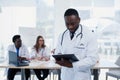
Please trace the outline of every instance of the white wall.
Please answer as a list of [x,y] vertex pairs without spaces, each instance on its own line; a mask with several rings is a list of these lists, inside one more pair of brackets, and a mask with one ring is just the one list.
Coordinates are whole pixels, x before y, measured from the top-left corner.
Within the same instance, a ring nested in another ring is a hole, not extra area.
[[20,26],[31,27],[35,27],[36,25],[36,8],[34,7],[15,7],[11,6],[13,7],[2,7],[2,12],[0,14],[0,29],[1,27],[0,31],[0,35],[1,39],[0,37],[0,42],[6,46],[11,43],[12,43],[12,38],[14,34],[18,34],[18,30]]
[[54,8],[55,12],[55,20],[54,33],[54,42],[55,44],[53,45],[56,45],[56,42],[58,39],[59,34],[66,30],[65,24],[64,21],[64,14],[65,10],[69,8],[70,7],[70,3],[69,0],[55,0],[55,10]]
[[0,0],[0,6],[8,6],[6,7],[11,6],[35,6],[36,4],[36,0]]

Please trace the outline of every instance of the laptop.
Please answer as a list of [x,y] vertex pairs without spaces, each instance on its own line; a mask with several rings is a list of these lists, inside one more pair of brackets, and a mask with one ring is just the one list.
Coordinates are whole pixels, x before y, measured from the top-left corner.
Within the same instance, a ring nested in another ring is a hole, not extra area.
[[9,64],[11,64],[17,66],[28,66],[29,65],[29,61],[27,60],[19,61],[17,57],[17,53],[12,51],[9,51]]

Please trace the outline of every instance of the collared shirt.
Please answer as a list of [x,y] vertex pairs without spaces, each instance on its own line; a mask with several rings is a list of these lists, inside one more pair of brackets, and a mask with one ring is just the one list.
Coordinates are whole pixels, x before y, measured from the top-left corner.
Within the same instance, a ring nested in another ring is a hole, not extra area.
[[74,35],[78,28],[79,27],[77,27],[74,32],[70,32],[70,36],[71,40],[73,39]]
[[71,41],[74,36],[74,33],[70,33]]
[[17,54],[18,57],[19,55],[19,48],[16,48]]

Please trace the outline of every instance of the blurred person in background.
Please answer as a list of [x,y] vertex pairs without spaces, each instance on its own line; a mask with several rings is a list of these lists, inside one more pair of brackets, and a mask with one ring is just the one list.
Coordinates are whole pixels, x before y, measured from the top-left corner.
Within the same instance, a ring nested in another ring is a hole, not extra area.
[[[27,59],[25,60],[29,59],[29,54],[28,50],[26,46],[22,44],[21,36],[19,35],[14,35],[12,39],[13,44],[9,45],[8,48],[8,52],[11,51],[16,52],[18,57],[20,60],[25,59]],[[14,69],[10,68],[8,69],[7,80],[14,80],[15,75],[16,73],[21,71],[21,69]],[[26,80],[28,80],[30,76],[30,70],[29,69],[25,69],[25,72]],[[9,55],[9,54],[8,53],[8,55]]]
[[[35,60],[33,59],[40,61],[49,61],[50,59],[50,51],[46,45],[45,46],[45,41],[43,37],[42,36],[38,36],[36,40],[36,42],[31,51],[31,60]],[[47,77],[49,73],[49,69],[33,69],[36,75],[39,80],[44,80],[46,77],[47,79]],[[43,74],[41,74],[42,71]]]

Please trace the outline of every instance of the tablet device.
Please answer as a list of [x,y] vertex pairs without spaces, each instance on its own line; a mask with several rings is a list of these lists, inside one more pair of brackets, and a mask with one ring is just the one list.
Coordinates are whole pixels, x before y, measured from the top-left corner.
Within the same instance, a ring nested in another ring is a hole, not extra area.
[[77,57],[73,54],[60,54],[56,55],[52,55],[55,59],[59,61],[59,60],[63,59],[62,58],[66,60],[71,60],[69,61],[74,62],[79,61]]

